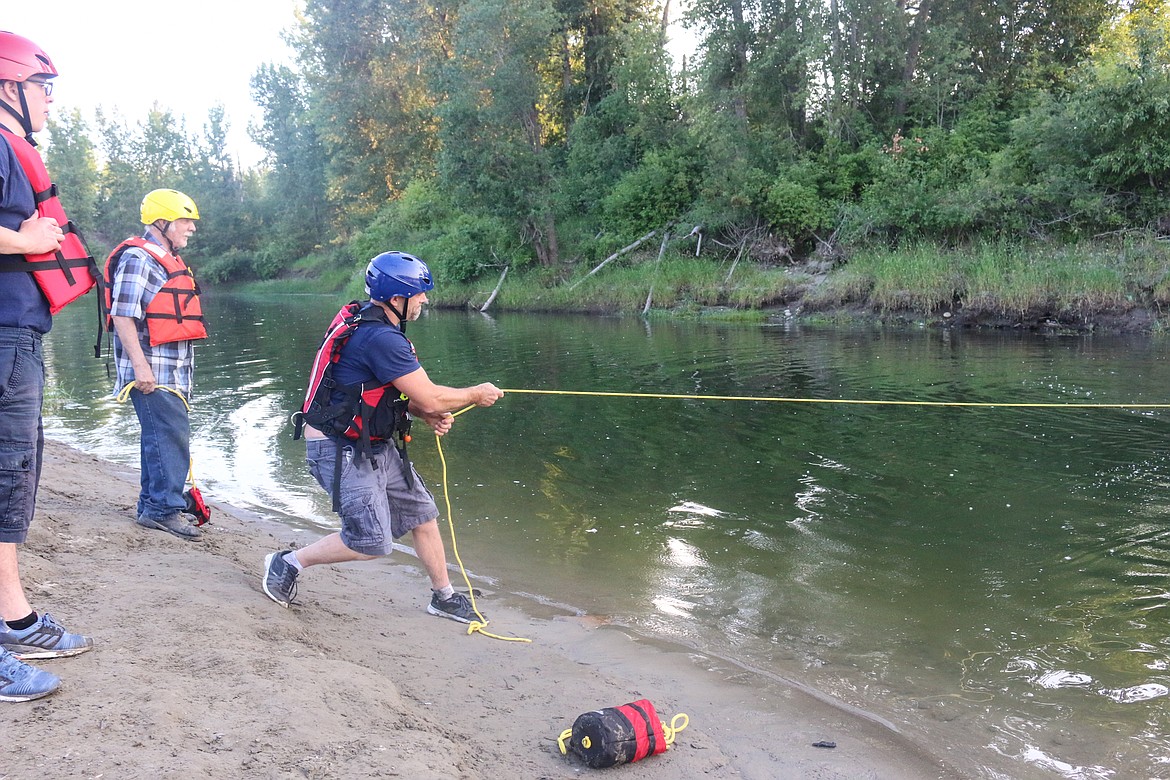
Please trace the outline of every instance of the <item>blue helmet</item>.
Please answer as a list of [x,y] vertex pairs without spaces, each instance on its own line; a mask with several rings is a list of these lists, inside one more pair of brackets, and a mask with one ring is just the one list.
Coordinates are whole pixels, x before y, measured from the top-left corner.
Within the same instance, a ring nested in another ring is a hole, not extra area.
[[435,288],[431,274],[426,264],[415,256],[391,250],[375,256],[368,264],[365,277],[365,292],[371,300],[386,302],[396,295],[408,298]]

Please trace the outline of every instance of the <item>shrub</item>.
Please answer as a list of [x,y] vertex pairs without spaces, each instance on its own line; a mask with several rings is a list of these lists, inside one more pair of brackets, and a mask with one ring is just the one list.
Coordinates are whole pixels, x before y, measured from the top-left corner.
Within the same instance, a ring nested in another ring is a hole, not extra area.
[[663,225],[681,216],[694,199],[697,186],[694,162],[679,152],[670,150],[660,151],[649,152],[638,167],[624,176],[603,200],[603,210],[607,227],[619,235],[632,237]]
[[217,284],[232,280],[246,278],[251,276],[251,261],[248,255],[238,249],[232,249],[222,255],[195,264],[195,273],[200,281],[212,284]]
[[505,265],[523,265],[529,258],[513,233],[499,218],[483,215],[460,215],[431,237],[420,242],[414,247],[418,253],[444,281],[462,282],[474,280],[487,268]]
[[765,218],[778,234],[790,243],[795,245],[811,241],[812,234],[823,227],[827,221],[827,205],[819,197],[815,189],[792,181],[782,179],[774,183],[768,191],[762,212]]

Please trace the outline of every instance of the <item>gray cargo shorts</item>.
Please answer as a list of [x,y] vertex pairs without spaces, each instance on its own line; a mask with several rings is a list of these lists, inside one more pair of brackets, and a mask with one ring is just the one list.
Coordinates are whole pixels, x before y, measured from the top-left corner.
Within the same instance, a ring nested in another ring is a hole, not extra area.
[[[353,446],[343,446],[341,462],[340,503],[341,538],[347,548],[363,554],[380,556],[391,553],[393,541],[425,523],[438,517],[438,509],[432,495],[415,471],[413,488],[407,485],[400,457],[394,447],[384,442],[374,444],[373,459],[355,456]],[[338,444],[330,438],[308,440],[306,454],[311,474],[327,493],[332,493]]]

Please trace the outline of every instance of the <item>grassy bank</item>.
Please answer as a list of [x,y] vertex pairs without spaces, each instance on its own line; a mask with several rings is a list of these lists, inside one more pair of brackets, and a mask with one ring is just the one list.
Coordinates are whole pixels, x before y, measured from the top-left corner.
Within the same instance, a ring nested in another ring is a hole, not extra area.
[[[779,315],[802,318],[871,318],[883,320],[943,322],[962,326],[1039,327],[1162,332],[1170,325],[1170,242],[1147,234],[1130,234],[1073,246],[986,244],[950,251],[928,246],[863,251],[836,265],[820,262],[786,266],[765,266],[711,256],[695,257],[680,253],[632,255],[613,262],[587,278],[588,268],[545,269],[532,267],[510,272],[490,308],[494,310],[639,314],[650,300],[650,313],[756,319]],[[253,292],[306,293],[335,292],[361,296],[361,267],[340,268],[321,257],[300,262],[286,278],[239,287]],[[478,308],[487,301],[499,279],[493,272],[470,284],[441,283],[429,297],[436,306]]]

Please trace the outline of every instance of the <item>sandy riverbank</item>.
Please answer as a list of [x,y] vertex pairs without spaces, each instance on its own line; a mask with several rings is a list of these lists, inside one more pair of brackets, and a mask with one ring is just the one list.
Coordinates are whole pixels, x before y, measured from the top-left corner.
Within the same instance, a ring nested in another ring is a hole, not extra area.
[[[569,778],[597,772],[628,778],[937,778],[957,776],[880,723],[821,701],[790,682],[753,674],[718,659],[640,640],[622,631],[502,593],[485,593],[479,606],[491,619],[490,631],[532,638],[530,645],[465,635],[463,626],[425,614],[426,579],[411,557],[395,554],[390,560],[313,569],[304,576],[298,604],[286,611],[266,598],[258,587],[263,556],[274,548],[311,539],[305,534],[217,503],[205,542],[191,543],[137,527],[131,520],[138,475],[127,469],[50,442],[33,530],[20,562],[33,605],[96,639],[96,650],[75,658],[41,662],[65,681],[57,694],[35,702],[0,706],[0,779],[205,777],[212,778]],[[641,762],[610,770],[592,770],[560,756],[555,737],[582,712],[644,697],[654,702],[664,720],[685,711],[691,722],[669,751]],[[812,747],[822,739],[836,742],[834,750]]]

